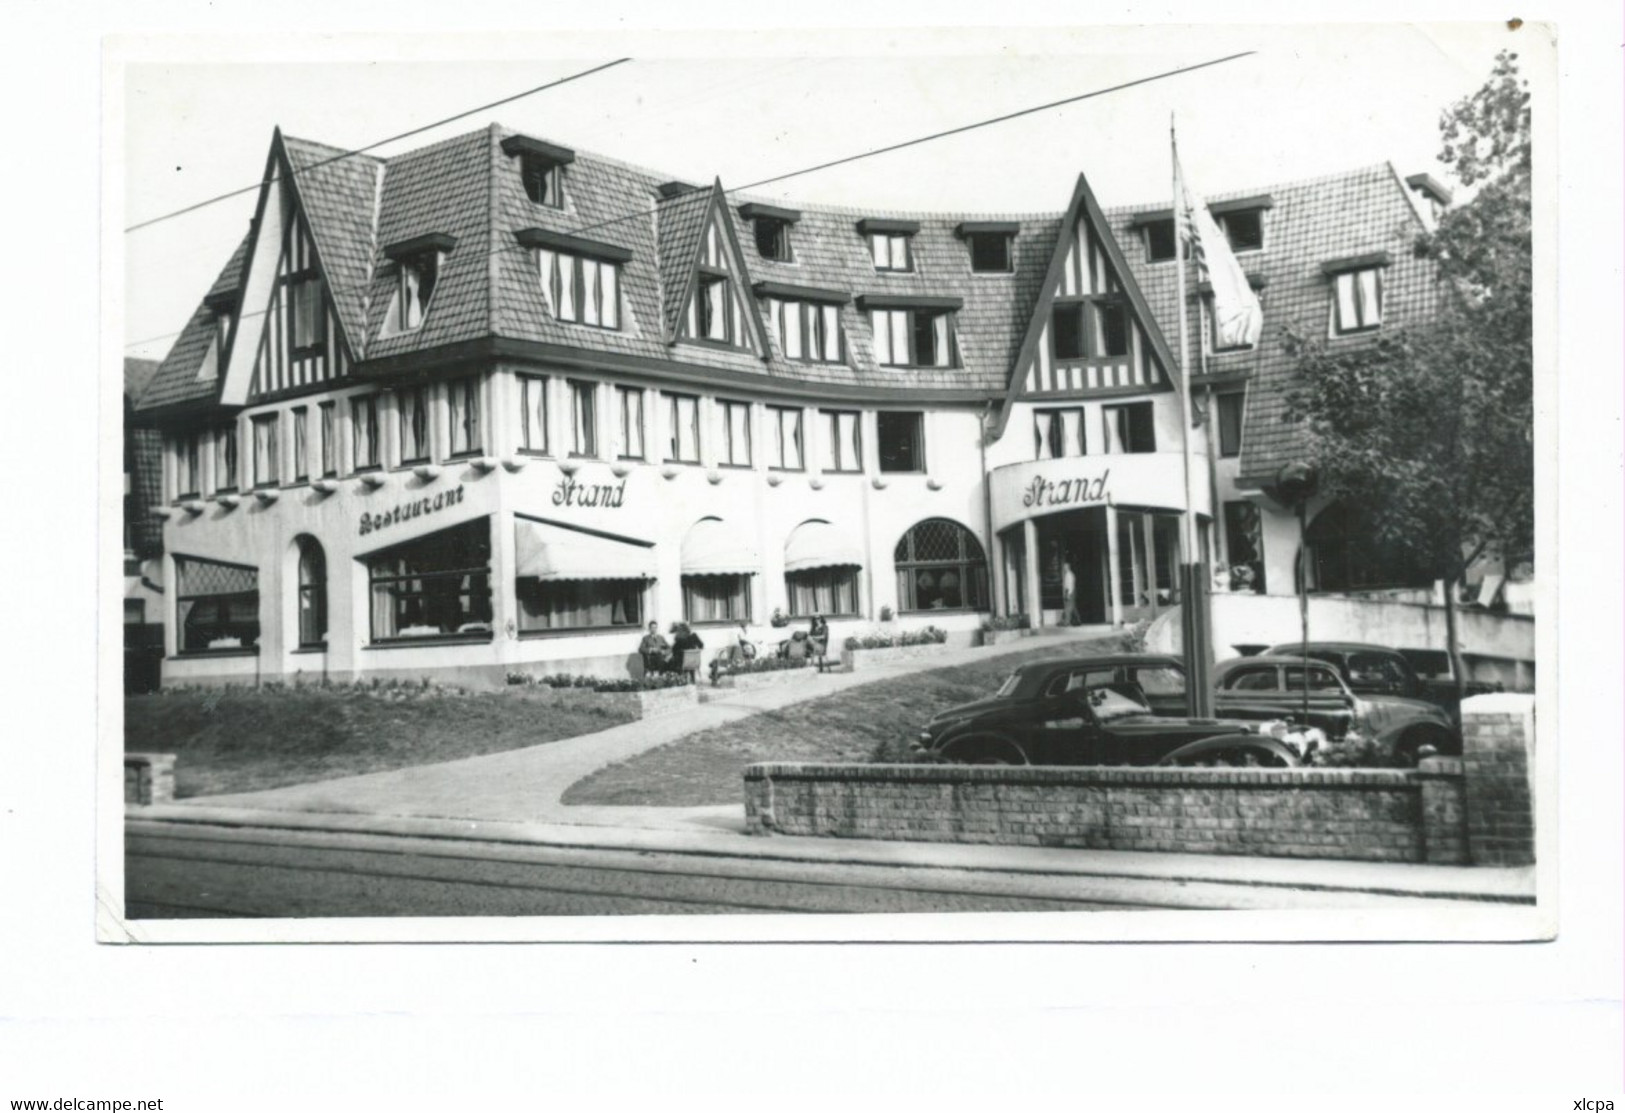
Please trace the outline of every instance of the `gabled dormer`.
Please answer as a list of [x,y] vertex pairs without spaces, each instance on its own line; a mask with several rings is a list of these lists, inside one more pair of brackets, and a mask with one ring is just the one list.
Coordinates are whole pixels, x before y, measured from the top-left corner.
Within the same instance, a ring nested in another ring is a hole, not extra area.
[[[683,225],[661,249],[679,253],[675,262],[690,261],[669,271],[682,289],[665,291],[677,311],[675,321],[667,320],[676,341],[741,350],[763,355],[768,349],[763,327],[747,288],[749,275],[720,182],[714,184],[699,211],[674,217]],[[682,205],[689,199],[680,197],[675,203]]]
[[250,235],[247,266],[240,285],[235,324],[229,329],[219,403],[230,406],[347,376],[354,357],[346,327],[337,311],[326,264],[301,189],[340,190],[338,170],[319,183],[313,177],[320,169],[297,167],[279,130],[273,136],[272,148]]
[[1080,175],[1014,367],[1004,413],[1018,399],[1059,400],[1169,391],[1173,388],[1174,358],[1084,177]]

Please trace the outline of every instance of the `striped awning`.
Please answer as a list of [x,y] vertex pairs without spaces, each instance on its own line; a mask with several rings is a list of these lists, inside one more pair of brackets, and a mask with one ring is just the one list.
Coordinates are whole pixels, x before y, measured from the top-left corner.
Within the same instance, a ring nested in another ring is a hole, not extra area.
[[686,575],[723,574],[753,574],[760,570],[760,558],[749,538],[741,528],[713,517],[696,522],[684,538],[681,550],[681,572]]
[[521,519],[516,521],[516,576],[533,577],[546,581],[653,579],[658,574],[653,546]]
[[860,546],[830,523],[821,521],[809,521],[798,526],[787,540],[785,550],[785,572],[794,572],[826,567],[863,566],[864,560]]

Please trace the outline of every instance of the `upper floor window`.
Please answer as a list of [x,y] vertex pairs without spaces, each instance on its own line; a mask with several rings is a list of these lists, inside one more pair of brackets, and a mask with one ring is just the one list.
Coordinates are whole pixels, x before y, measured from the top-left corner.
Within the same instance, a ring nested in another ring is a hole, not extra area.
[[296,357],[318,352],[325,347],[325,334],[323,314],[323,280],[312,271],[291,277],[287,282],[289,321],[289,337],[292,353]]
[[698,399],[688,395],[666,394],[669,437],[666,459],[671,462],[688,463],[698,463],[700,459]]
[[1216,399],[1216,421],[1219,439],[1219,453],[1221,457],[1237,457],[1240,453],[1241,445],[1244,392],[1231,392],[1219,395]]
[[617,330],[621,327],[619,265],[611,261],[559,252],[546,248],[538,248],[537,255],[541,287],[550,311],[560,321]]
[[1061,409],[1034,410],[1035,453],[1038,459],[1056,458],[1086,455],[1087,449],[1083,412],[1081,406]]
[[519,378],[521,399],[521,449],[527,452],[546,455],[550,453],[548,391],[548,380],[544,377],[521,374]]
[[449,455],[477,454],[482,448],[481,419],[481,376],[471,375],[447,383],[448,410],[450,426]]
[[527,196],[534,203],[557,209],[564,209],[564,166],[535,156],[524,156],[521,161],[522,180]]
[[835,304],[768,298],[767,305],[770,327],[778,340],[786,358],[790,359],[836,363],[843,359],[843,332],[840,322],[840,306]]
[[1262,250],[1264,246],[1264,211],[1261,207],[1222,212],[1216,216],[1217,222],[1224,233],[1233,252],[1237,253]]
[[727,272],[719,269],[703,267],[698,275],[694,295],[690,303],[688,318],[688,335],[693,338],[731,345],[742,343],[741,323],[738,319],[733,283]]
[[880,272],[908,272],[914,269],[912,250],[912,238],[919,230],[919,222],[906,220],[866,219],[858,223],[858,232],[868,240],[871,256],[875,269]]
[[322,478],[337,476],[337,455],[336,404],[332,401],[320,403],[319,407],[320,465]]
[[719,401],[723,442],[720,448],[718,463],[725,466],[748,467],[752,464],[752,443],[750,423],[751,407],[749,403],[733,401]]
[[571,403],[572,456],[593,457],[598,456],[597,441],[596,398],[597,388],[596,383],[572,380],[569,384]]
[[830,472],[861,472],[863,468],[859,419],[860,415],[856,412],[846,411],[820,411],[824,420],[823,469]]
[[175,442],[176,456],[176,497],[184,497],[200,494],[202,485],[200,460],[201,456],[201,434],[195,431],[178,434]]
[[920,412],[906,412],[884,411],[877,414],[877,431],[879,467],[882,472],[905,473],[925,472],[924,415]]
[[1052,345],[1054,357],[1060,360],[1127,356],[1130,351],[1130,324],[1126,306],[1114,299],[1089,298],[1085,299],[1057,299],[1052,310]]
[[640,388],[618,386],[616,390],[619,406],[620,432],[620,455],[621,459],[645,460],[644,431],[644,405],[645,391]]
[[1159,262],[1172,260],[1176,257],[1177,251],[1173,218],[1148,221],[1142,225],[1146,243],[1148,262]]
[[877,363],[886,366],[909,367],[957,367],[957,359],[953,311],[948,309],[912,308],[878,308],[870,311]]
[[437,282],[442,259],[441,253],[434,251],[426,251],[399,259],[396,289],[383,329],[385,335],[418,329],[426,315]]
[[293,463],[293,477],[296,482],[303,482],[309,479],[308,440],[308,408],[298,407],[292,411]]
[[398,402],[401,463],[406,464],[418,463],[428,460],[431,454],[429,416],[429,387],[419,386],[400,391],[397,396]]
[[1011,273],[1013,269],[1013,240],[1019,229],[1019,224],[1009,221],[962,222],[955,231],[967,241],[973,273]]
[[379,428],[378,400],[376,395],[353,398],[351,403],[352,423],[352,446],[353,470],[359,471],[379,467],[381,462]]
[[1104,422],[1104,451],[1109,454],[1156,452],[1155,441],[1153,403],[1149,401],[1102,407]]
[[793,252],[791,238],[791,228],[801,217],[800,211],[752,202],[740,206],[740,216],[752,222],[755,240],[758,252],[762,258],[782,262],[793,262]]
[[238,486],[238,458],[239,438],[237,422],[232,422],[216,428],[215,437],[215,490],[220,491],[235,491]]
[[1382,272],[1379,267],[1340,272],[1334,276],[1334,330],[1338,335],[1371,330],[1380,327],[1382,320]]
[[803,469],[803,411],[798,408],[768,406],[767,411],[768,421],[772,436],[772,454],[769,464],[776,469],[798,471]]
[[255,487],[274,485],[279,482],[279,455],[278,430],[280,415],[274,413],[256,416],[252,422],[253,452],[253,478]]

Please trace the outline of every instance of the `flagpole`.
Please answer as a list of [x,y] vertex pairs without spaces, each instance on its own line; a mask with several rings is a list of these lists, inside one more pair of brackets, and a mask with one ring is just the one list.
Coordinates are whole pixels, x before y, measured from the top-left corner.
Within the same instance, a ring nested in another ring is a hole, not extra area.
[[1193,402],[1190,369],[1186,266],[1189,255],[1186,232],[1188,222],[1194,236],[1194,213],[1187,222],[1184,187],[1178,153],[1174,115],[1170,114],[1170,142],[1172,161],[1174,225],[1177,259],[1176,277],[1179,326],[1181,435],[1186,509],[1183,518],[1183,558],[1180,571],[1182,651],[1187,693],[1187,715],[1196,718],[1213,717],[1211,623],[1207,562],[1202,557],[1196,521],[1195,469],[1192,440]]

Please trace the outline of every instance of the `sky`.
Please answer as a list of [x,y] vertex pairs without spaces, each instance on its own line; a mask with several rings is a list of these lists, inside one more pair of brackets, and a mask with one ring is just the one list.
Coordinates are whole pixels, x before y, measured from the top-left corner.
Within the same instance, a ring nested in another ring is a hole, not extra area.
[[[1316,27],[1093,28],[992,32],[683,34],[411,39],[335,38],[295,45],[258,38],[199,46],[176,40],[126,40],[111,51],[129,64],[113,77],[123,92],[123,151],[111,153],[110,173],[123,187],[123,227],[259,181],[273,129],[336,146],[360,147],[621,57],[633,59],[608,70],[383,146],[375,154],[396,154],[497,122],[539,137],[701,182],[718,176],[730,188],[932,133],[1248,51],[1245,57],[780,183],[758,192],[796,202],[1001,213],[1061,210],[1081,170],[1105,205],[1163,201],[1170,195],[1169,123],[1177,119],[1182,161],[1192,183],[1207,194],[1250,188],[1391,160],[1401,173],[1434,172],[1440,110],[1483,84],[1498,49],[1540,45],[1501,23]],[[256,198],[251,192],[123,235],[126,355],[162,358],[247,227]]]

